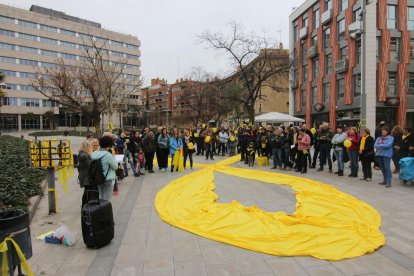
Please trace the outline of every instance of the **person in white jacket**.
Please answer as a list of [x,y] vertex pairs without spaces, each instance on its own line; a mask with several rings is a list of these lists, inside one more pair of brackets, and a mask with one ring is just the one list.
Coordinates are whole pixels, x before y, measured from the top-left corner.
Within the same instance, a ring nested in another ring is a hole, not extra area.
[[222,152],[222,156],[224,156],[226,152],[226,146],[228,142],[229,136],[227,132],[226,132],[224,128],[222,128],[219,134],[219,146],[218,153]]
[[333,144],[334,154],[336,158],[338,166],[338,171],[334,173],[339,176],[343,176],[344,168],[344,160],[343,156],[344,152],[344,142],[347,138],[346,132],[343,131],[343,126],[339,125],[337,127],[337,132],[332,139],[331,142]]

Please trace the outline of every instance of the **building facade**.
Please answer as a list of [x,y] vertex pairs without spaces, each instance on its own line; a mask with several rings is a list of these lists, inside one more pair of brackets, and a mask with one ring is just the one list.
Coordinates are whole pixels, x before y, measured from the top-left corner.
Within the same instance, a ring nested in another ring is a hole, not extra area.
[[[35,79],[43,67],[56,68],[58,59],[62,59],[65,63],[74,65],[84,58],[84,46],[85,40],[90,39],[97,41],[105,41],[109,56],[109,63],[121,56],[129,61],[125,73],[125,77],[139,79],[141,74],[140,68],[141,64],[140,57],[140,42],[137,37],[112,31],[102,28],[101,24],[83,19],[70,16],[61,12],[37,6],[32,6],[29,11],[0,4],[0,70],[6,77],[5,83],[1,84],[2,90],[6,93],[6,97],[2,99],[2,105],[0,109],[0,130],[13,130],[46,129],[50,127],[50,114],[55,114],[59,119],[59,126],[65,126],[86,125],[85,117],[60,107],[40,93],[35,91],[31,85],[31,80]],[[140,98],[139,92],[130,96],[135,105]],[[115,125],[119,120],[114,120]]]
[[290,45],[295,57],[295,64],[290,73],[290,114],[306,119],[308,124],[328,122],[333,126],[339,124],[369,126],[372,130],[379,122],[384,120],[390,125],[412,126],[414,122],[414,38],[414,0],[388,0],[380,1],[368,0],[364,2],[360,0],[307,0],[290,15]]
[[146,101],[145,105],[147,122],[148,125],[166,125],[170,120],[172,107],[170,86],[166,80],[157,78],[151,80],[151,86],[146,87],[142,89],[143,94],[145,94]]

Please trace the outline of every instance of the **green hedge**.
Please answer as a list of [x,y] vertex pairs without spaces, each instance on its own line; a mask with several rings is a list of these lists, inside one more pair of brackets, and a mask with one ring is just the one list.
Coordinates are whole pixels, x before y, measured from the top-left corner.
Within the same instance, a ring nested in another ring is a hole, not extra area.
[[0,211],[6,210],[21,209],[28,210],[28,199],[33,196],[42,194],[41,185],[42,181],[46,178],[46,170],[39,168],[30,167],[29,142],[25,140],[9,136],[0,136]]

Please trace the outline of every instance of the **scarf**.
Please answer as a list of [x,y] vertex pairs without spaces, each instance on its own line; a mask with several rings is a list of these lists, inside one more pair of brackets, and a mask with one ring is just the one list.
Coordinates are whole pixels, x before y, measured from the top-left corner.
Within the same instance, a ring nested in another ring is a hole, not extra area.
[[406,135],[403,134],[402,139],[403,140],[404,140],[412,133],[410,133]]
[[360,151],[363,151],[365,149],[365,145],[366,139],[368,136],[367,134],[367,136],[363,136],[361,140],[360,147]]

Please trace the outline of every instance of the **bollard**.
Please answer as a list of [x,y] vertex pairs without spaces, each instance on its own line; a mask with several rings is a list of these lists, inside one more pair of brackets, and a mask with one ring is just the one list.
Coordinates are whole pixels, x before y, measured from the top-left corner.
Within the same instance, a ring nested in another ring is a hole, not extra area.
[[49,214],[54,213],[56,213],[56,203],[55,198],[56,194],[55,185],[55,172],[54,167],[48,167],[47,169],[48,175],[47,173],[48,187],[48,194],[49,210]]

